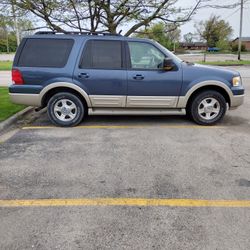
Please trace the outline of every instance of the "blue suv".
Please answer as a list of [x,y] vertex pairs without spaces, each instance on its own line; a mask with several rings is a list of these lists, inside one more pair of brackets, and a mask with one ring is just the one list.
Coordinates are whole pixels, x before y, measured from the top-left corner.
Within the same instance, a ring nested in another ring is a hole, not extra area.
[[170,115],[186,114],[200,125],[213,125],[222,119],[228,107],[232,109],[242,104],[244,97],[244,90],[239,72],[221,69],[184,62],[158,43],[147,39],[132,38],[106,33],[76,33],[72,32],[61,34],[53,32],[39,32],[23,39],[16,53],[13,65],[12,74],[13,83],[9,89],[11,100],[15,103],[23,104],[42,108],[47,107],[48,116],[53,123],[60,126],[74,126],[80,123],[86,115]]

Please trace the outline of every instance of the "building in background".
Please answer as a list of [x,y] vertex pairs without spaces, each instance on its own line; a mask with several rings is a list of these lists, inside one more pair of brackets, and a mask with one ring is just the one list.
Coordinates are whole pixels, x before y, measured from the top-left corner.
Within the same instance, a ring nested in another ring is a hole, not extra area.
[[179,47],[185,50],[206,50],[207,48],[207,44],[203,42],[189,42],[191,43],[185,42],[181,42],[179,45]]
[[[248,51],[250,51],[250,37],[242,37],[241,39],[243,47],[244,46],[245,46],[245,50]],[[238,43],[239,37],[238,37],[236,38],[232,41],[233,46],[234,45],[238,45]]]

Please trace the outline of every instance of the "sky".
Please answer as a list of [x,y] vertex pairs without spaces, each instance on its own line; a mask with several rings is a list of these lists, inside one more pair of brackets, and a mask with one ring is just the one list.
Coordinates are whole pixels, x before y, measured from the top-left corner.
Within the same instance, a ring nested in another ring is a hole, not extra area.
[[[231,25],[233,29],[233,33],[232,38],[233,39],[239,36],[240,16],[240,7],[236,7],[235,9],[220,9],[206,8],[198,10],[198,12],[193,16],[192,20],[181,26],[182,35],[183,35],[189,32],[195,33],[196,29],[194,28],[194,24],[203,20],[207,19],[213,14],[221,16],[221,18],[227,21]],[[243,36],[247,36],[250,37],[250,1],[249,1],[244,5],[243,18]],[[179,0],[178,5],[183,7],[195,5],[196,0]],[[212,3],[219,4],[227,4],[234,3],[238,1],[240,2],[240,0],[216,0]]]
[[[240,6],[233,9],[223,9],[205,8],[199,9],[195,15],[193,15],[192,19],[181,26],[181,32],[182,36],[189,32],[196,33],[196,28],[195,30],[194,24],[209,19],[210,16],[214,14],[219,16],[226,21],[231,25],[233,29],[233,33],[231,39],[233,39],[239,36],[240,13]],[[250,37],[250,0],[243,0],[248,2],[244,5],[243,18],[243,36],[247,36]],[[194,6],[198,0],[177,0],[176,6],[179,7],[186,8]],[[240,2],[242,0],[211,0],[209,4],[231,4],[236,2]],[[134,23],[133,22],[128,24],[121,27],[123,35]]]

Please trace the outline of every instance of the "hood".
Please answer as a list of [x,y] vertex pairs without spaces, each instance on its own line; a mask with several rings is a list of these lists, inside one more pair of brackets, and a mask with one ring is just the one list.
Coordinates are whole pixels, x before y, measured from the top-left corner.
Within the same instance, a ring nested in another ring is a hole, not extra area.
[[205,65],[199,64],[193,64],[193,66],[199,69],[207,71],[211,71],[216,73],[216,72],[220,74],[228,74],[234,76],[238,76],[241,74],[238,71],[231,69],[220,66]]
[[229,84],[232,80],[232,78],[236,76],[240,76],[239,72],[230,69],[219,67],[203,65],[190,63],[183,62],[182,64],[183,72],[183,77],[184,81],[186,81],[193,82],[193,81],[197,82],[209,80],[215,80],[223,82],[227,84]]

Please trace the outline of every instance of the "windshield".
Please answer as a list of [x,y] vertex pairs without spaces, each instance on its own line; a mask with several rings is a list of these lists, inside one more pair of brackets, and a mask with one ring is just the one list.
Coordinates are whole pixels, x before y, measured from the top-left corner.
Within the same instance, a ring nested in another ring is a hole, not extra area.
[[161,50],[166,54],[167,54],[167,56],[171,58],[175,61],[179,63],[183,62],[182,61],[181,59],[174,54],[159,43],[155,41],[154,41]]

